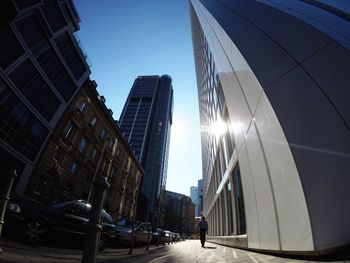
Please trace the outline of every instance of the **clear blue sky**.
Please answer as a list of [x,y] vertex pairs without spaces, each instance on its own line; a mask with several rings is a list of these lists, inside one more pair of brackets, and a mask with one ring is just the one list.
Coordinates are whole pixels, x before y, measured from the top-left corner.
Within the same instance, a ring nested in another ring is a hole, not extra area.
[[199,117],[197,93],[188,4],[187,0],[92,0],[74,0],[75,5],[81,19],[80,29],[77,33],[89,58],[91,65],[91,78],[97,81],[99,93],[105,96],[107,106],[113,110],[115,119],[119,119],[122,109],[134,80],[138,75],[160,75],[167,74],[172,77],[174,93],[174,112],[171,136],[167,183],[167,190],[189,195],[191,186],[196,185],[201,176],[201,162]]

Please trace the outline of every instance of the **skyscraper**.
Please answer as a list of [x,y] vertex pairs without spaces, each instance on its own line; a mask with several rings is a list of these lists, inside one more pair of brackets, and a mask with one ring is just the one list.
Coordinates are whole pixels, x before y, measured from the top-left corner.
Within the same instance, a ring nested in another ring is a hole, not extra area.
[[120,127],[129,143],[131,144],[133,149],[145,172],[143,179],[138,205],[138,219],[151,222],[155,225],[159,219],[161,193],[165,190],[170,136],[170,128],[172,123],[173,91],[171,83],[171,77],[167,75],[161,76],[139,76],[134,82],[121,115],[119,123]]
[[201,180],[198,180],[197,189],[198,187],[198,205],[196,213],[199,215],[197,216],[202,216],[203,206],[203,179],[199,179]]
[[190,196],[195,206],[195,215],[196,217],[200,216],[198,212],[198,187],[196,186],[191,186],[190,189]]
[[190,0],[190,9],[202,131],[203,189],[203,213],[209,224],[209,236],[215,236],[215,242],[229,242],[232,246],[283,253],[308,254],[326,253],[350,244],[350,233],[348,223],[350,219],[350,203],[348,199],[350,160],[350,107],[348,101],[350,94],[349,84],[350,80],[349,3],[322,0],[308,1]]

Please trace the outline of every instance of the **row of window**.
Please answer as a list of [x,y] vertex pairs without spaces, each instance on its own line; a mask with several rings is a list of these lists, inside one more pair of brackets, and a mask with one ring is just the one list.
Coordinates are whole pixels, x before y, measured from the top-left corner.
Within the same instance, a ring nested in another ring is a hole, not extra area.
[[[73,121],[69,120],[63,132],[63,137],[67,140],[71,142],[73,141],[76,131],[78,130],[77,127]],[[87,137],[82,136],[79,141],[78,148],[81,153],[83,153],[87,147],[88,143]],[[109,140],[107,143],[107,148],[111,150],[112,149],[114,145],[114,141],[113,139],[109,139]],[[103,128],[100,133],[99,138],[104,139],[106,136],[106,132]],[[96,153],[92,152],[93,157],[90,159],[94,160],[94,157]]]

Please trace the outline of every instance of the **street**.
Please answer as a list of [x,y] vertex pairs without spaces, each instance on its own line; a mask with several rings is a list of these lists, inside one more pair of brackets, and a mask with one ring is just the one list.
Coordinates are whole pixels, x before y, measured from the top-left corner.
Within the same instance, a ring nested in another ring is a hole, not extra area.
[[[213,262],[217,263],[226,262],[245,262],[249,263],[266,262],[280,263],[285,262],[291,263],[296,262],[350,262],[350,254],[346,253],[339,256],[309,259],[280,257],[258,253],[222,246],[207,242],[205,248],[201,248],[199,240],[187,240],[176,243],[157,247],[152,245],[148,251],[143,247],[134,248],[132,255],[128,255],[128,248],[108,248],[103,251],[98,253],[98,263],[119,263],[126,262],[141,263],[145,262],[156,263],[161,263],[165,262],[170,263],[180,263],[186,262],[190,263]],[[57,248],[42,246],[35,247],[9,240],[3,239],[0,243],[4,253],[0,257],[0,263],[24,263],[28,262],[35,263],[81,262],[82,251],[77,249]]]

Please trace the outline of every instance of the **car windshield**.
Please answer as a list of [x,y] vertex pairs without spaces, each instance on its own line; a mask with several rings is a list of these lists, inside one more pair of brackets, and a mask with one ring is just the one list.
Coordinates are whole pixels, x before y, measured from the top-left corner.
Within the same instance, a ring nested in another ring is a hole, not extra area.
[[104,223],[113,224],[114,224],[113,222],[113,218],[103,209],[101,216],[102,216],[102,220]]

